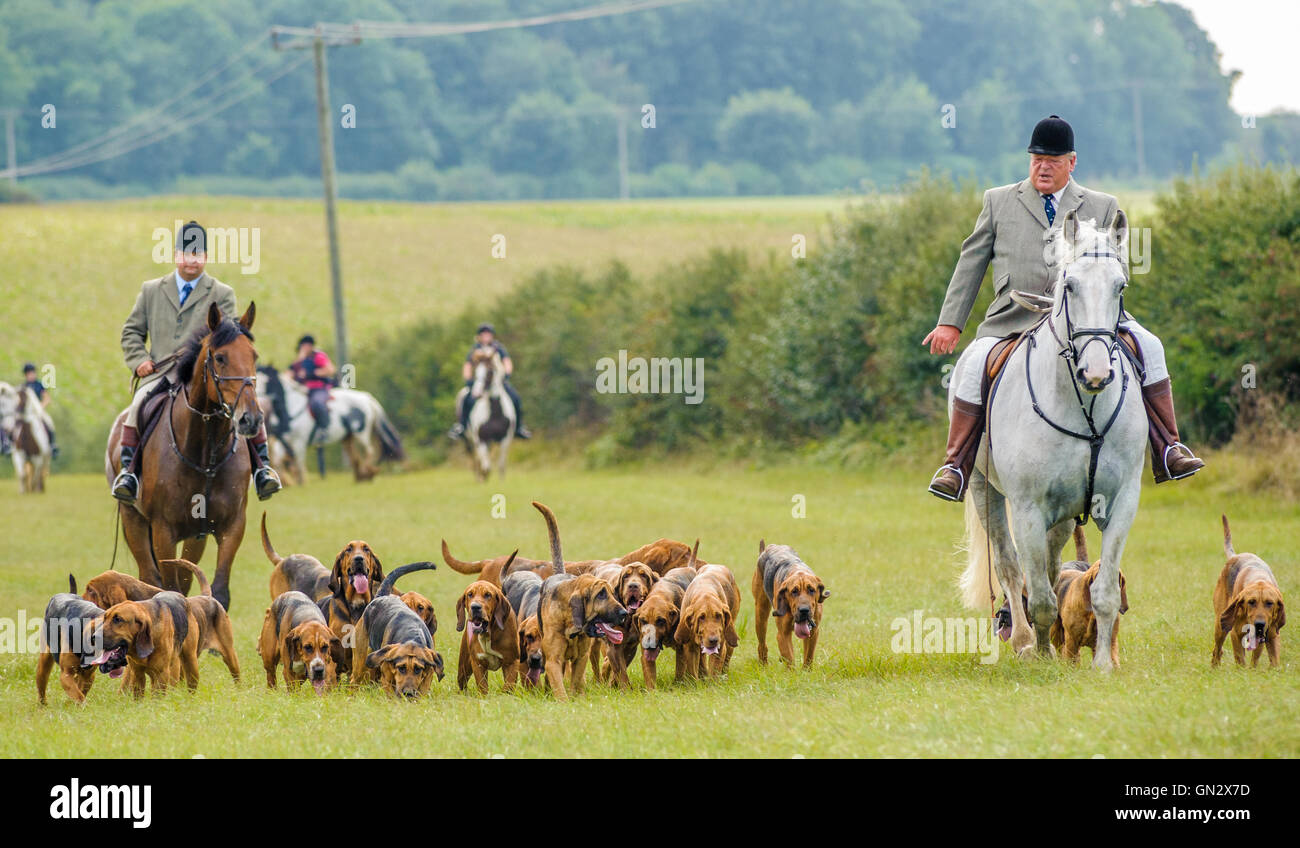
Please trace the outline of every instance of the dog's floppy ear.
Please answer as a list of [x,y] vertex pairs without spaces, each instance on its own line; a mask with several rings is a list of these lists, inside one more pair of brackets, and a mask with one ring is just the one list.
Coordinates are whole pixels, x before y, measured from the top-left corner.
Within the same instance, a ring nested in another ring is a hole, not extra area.
[[573,621],[572,627],[568,631],[568,635],[575,635],[584,630],[586,625],[585,618],[585,604],[584,599],[581,593],[574,591],[570,598],[569,604]]
[[466,604],[467,592],[463,592],[459,598],[456,605],[457,619],[457,626],[456,628],[458,632],[463,631],[465,626]]
[[301,643],[299,637],[291,633],[285,637],[285,644],[287,655],[284,659],[285,664],[289,664],[297,660],[299,656],[301,648]]
[[330,574],[330,580],[328,586],[332,593],[337,597],[344,597],[343,564],[344,557],[348,549],[346,546],[338,555],[333,564]]
[[367,655],[365,662],[366,666],[372,669],[376,668],[382,663],[387,660],[395,647],[393,644],[382,648]]
[[789,614],[789,608],[787,594],[785,588],[779,588],[776,594],[773,612],[773,617],[781,617]]
[[821,602],[825,602],[830,596],[830,592],[825,587],[823,583],[819,582],[817,588],[817,592]]
[[681,617],[674,633],[674,640],[679,645],[684,645],[690,641],[692,633],[692,621],[693,615],[688,614]]
[[728,645],[732,648],[738,647],[739,641],[738,635],[733,625],[733,616],[729,609],[724,612],[724,637]]
[[513,611],[507,599],[502,592],[494,589],[495,606],[494,615],[494,621],[497,629],[501,630],[505,628],[508,615]]
[[140,627],[137,633],[135,641],[135,651],[137,656],[141,659],[146,659],[153,653],[154,647],[151,632],[151,625],[147,623]]
[[1222,631],[1230,633],[1234,630],[1234,625],[1239,613],[1242,600],[1242,596],[1239,592],[1229,603],[1220,615],[1219,624]]
[[370,559],[373,564],[374,572],[373,576],[370,579],[377,581],[381,583],[384,579],[384,573],[382,564],[372,549],[370,552]]
[[1284,602],[1279,598],[1277,605],[1277,621],[1275,631],[1280,629],[1286,624],[1285,607]]
[[336,667],[336,675],[345,663],[345,659],[342,641],[337,637],[331,637],[329,644],[329,649],[331,657],[335,663]]
[[1120,592],[1120,604],[1119,613],[1124,614],[1129,610],[1129,604],[1126,589],[1126,579],[1121,571],[1119,576]]

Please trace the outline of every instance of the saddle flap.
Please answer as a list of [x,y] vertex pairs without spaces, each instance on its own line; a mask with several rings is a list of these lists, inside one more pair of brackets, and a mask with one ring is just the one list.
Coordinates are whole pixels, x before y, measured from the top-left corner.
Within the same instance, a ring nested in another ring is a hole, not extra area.
[[169,386],[167,379],[158,379],[157,384],[141,403],[137,416],[138,426],[138,431],[142,433],[151,429],[156,418],[166,402]]
[[995,383],[999,374],[1012,354],[1026,334],[1022,333],[1002,338],[990,350],[984,364],[984,369],[981,381],[981,403],[986,405],[991,386]]

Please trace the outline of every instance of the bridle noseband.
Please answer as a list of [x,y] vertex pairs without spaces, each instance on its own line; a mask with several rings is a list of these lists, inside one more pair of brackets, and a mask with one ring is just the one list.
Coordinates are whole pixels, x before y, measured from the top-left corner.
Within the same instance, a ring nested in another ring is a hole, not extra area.
[[[1074,374],[1080,368],[1084,351],[1094,342],[1102,342],[1105,346],[1108,361],[1112,360],[1120,347],[1117,333],[1119,324],[1124,314],[1123,295],[1122,290],[1119,296],[1119,306],[1115,323],[1112,327],[1090,327],[1078,328],[1074,327],[1069,311],[1069,299],[1066,292],[1062,292],[1061,305],[1056,312],[1063,316],[1067,335],[1065,341],[1059,336],[1049,314],[1047,320],[1048,325],[1060,348],[1059,354],[1071,364]],[[1109,250],[1088,250],[1075,257],[1108,258],[1122,261],[1120,255]],[[1087,337],[1081,349],[1075,347],[1076,339]],[[1062,266],[1062,284],[1066,276],[1066,266]],[[1103,383],[1102,388],[1109,384],[1113,376]]]
[[[217,372],[212,350],[209,346],[204,364],[205,384],[209,376],[214,384],[218,407],[216,412],[207,412],[197,409],[189,403],[188,388],[185,388],[185,405],[195,414],[201,417],[206,422],[213,418],[221,418],[233,421],[234,409],[238,407],[245,391],[251,386],[256,393],[257,374],[249,375],[223,376]],[[220,390],[222,382],[241,381],[241,385],[233,405],[226,403]]]

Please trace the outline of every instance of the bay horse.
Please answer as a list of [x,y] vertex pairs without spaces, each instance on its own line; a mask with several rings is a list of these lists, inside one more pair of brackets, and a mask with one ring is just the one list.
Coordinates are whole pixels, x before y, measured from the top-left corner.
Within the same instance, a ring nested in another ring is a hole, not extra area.
[[[255,303],[237,321],[222,315],[216,303],[210,306],[206,324],[177,353],[176,382],[168,387],[154,428],[159,431],[140,448],[140,491],[134,504],[118,503],[124,537],[137,563],[141,581],[187,594],[193,574],[161,562],[176,558],[176,544],[183,542],[183,559],[198,564],[210,534],[217,540],[217,566],[211,592],[226,610],[230,605],[230,571],[245,531],[245,513],[251,474],[251,458],[243,440],[256,435],[263,421],[256,397],[256,353],[250,331],[255,317]],[[106,473],[111,482],[119,468],[124,409],[110,431],[106,455]]]
[[[1058,270],[1049,304],[1035,304],[1022,292],[1013,293],[1018,303],[1046,314],[1008,358],[986,406],[989,423],[976,459],[965,510],[968,563],[961,580],[966,603],[975,608],[989,604],[993,592],[990,559],[1013,616],[1010,645],[1020,655],[1050,655],[1049,631],[1056,614],[1057,600],[1052,587],[1059,571],[1059,556],[1077,520],[1095,519],[1103,535],[1100,573],[1090,589],[1099,645],[1110,644],[1120,604],[1120,563],[1126,539],[1137,512],[1147,428],[1138,368],[1121,350],[1116,331],[1124,315],[1122,293],[1127,284],[1127,218],[1118,210],[1111,229],[1100,229],[1070,212],[1055,245]],[[1110,651],[1094,652],[1094,667],[1106,672],[1112,667]],[[962,356],[954,370],[985,367]],[[950,409],[960,374],[954,374],[949,393]],[[1027,584],[1028,614],[1019,599]]]
[[474,380],[463,403],[474,397],[476,401],[469,417],[465,443],[474,460],[474,471],[480,482],[488,479],[492,467],[491,446],[496,442],[499,476],[505,477],[508,450],[514,435],[516,423],[516,412],[513,402],[505,389],[505,366],[499,354],[493,349],[476,349],[470,363]]
[[12,457],[20,493],[43,493],[52,460],[52,449],[43,419],[40,401],[32,390],[26,387],[16,388],[6,383],[0,383],[0,421],[11,439]]

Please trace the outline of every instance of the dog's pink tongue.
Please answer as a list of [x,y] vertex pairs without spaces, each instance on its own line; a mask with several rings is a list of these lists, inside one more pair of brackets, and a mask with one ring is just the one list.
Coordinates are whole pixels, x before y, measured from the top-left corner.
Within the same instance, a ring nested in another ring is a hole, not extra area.
[[364,594],[368,592],[369,586],[367,575],[359,574],[354,576],[352,580],[354,589],[357,593]]
[[617,629],[603,623],[597,623],[596,628],[607,640],[616,645],[621,643],[623,639],[623,633]]
[[535,684],[539,681],[542,673],[541,669],[530,668],[527,675],[529,681]]
[[118,667],[109,672],[109,677],[115,679],[121,677],[124,672],[125,667]]
[[312,685],[314,689],[317,694],[323,694],[325,690],[325,680],[313,680]]
[[998,637],[1004,642],[1008,641],[1011,635],[1012,629],[1010,626],[999,627],[997,631]]
[[716,646],[711,647],[706,645],[701,647],[702,653],[706,655],[715,655],[719,653],[720,648]]
[[805,622],[795,623],[794,630],[795,634],[798,638],[805,639],[809,638],[811,632],[811,628],[809,624]]
[[1253,651],[1257,648],[1258,642],[1253,628],[1250,628],[1245,634],[1243,640],[1243,645],[1246,651]]

